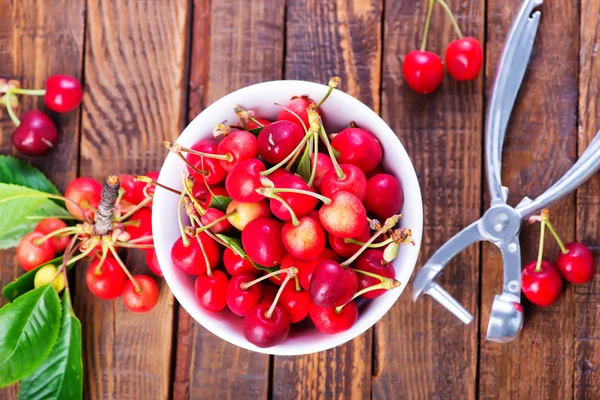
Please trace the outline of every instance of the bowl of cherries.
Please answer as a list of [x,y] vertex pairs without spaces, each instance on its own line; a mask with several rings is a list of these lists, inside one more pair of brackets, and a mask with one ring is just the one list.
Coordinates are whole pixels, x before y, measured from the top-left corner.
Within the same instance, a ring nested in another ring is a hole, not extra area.
[[248,350],[277,355],[307,354],[332,348],[353,339],[371,327],[389,311],[405,288],[416,264],[422,234],[423,214],[419,184],[410,158],[394,133],[378,115],[352,96],[337,90],[339,78],[333,78],[328,86],[304,81],[272,81],[249,86],[227,95],[208,107],[192,121],[175,142],[164,142],[169,152],[160,172],[154,199],[153,234],[157,257],[168,285],[185,310],[204,327],[222,339]]

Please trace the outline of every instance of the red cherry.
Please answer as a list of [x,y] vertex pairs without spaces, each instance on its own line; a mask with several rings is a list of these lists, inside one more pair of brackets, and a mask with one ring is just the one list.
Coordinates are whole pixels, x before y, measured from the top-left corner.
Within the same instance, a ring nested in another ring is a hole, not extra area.
[[228,280],[226,275],[221,271],[212,271],[212,276],[202,274],[197,277],[195,283],[195,296],[202,307],[215,312],[222,311],[227,306],[226,299],[226,292],[228,285]]
[[483,52],[482,47],[479,41],[472,37],[465,37],[460,39],[455,40],[448,45],[445,55],[445,61],[446,67],[451,76],[458,81],[474,80],[480,73],[483,63]]
[[243,258],[230,249],[226,248],[223,255],[223,262],[226,269],[229,274],[233,276],[240,275],[250,275],[255,276],[259,275],[260,271],[259,269],[255,268],[251,261],[247,258]]
[[[129,235],[131,240],[140,238],[145,237],[152,236],[152,210],[147,208],[142,208],[133,214],[128,220],[128,222],[133,222],[140,221],[135,225],[128,225],[124,228]],[[151,238],[136,243],[143,244],[153,244],[153,239]]]
[[[293,193],[283,192],[285,193],[277,193],[292,209],[298,218],[304,216],[314,209],[319,199],[309,195],[298,193]],[[298,189],[311,192],[315,191],[310,188],[302,178],[296,175],[289,175],[278,179],[276,186],[277,188],[292,189]],[[284,221],[291,221],[291,216],[289,212],[281,202],[275,199],[270,199],[270,208],[272,213],[278,218]]]
[[245,318],[243,326],[243,332],[246,339],[251,343],[261,348],[270,347],[277,345],[284,341],[288,336],[290,328],[290,324],[289,317],[280,305],[276,305],[272,314],[269,319],[266,314],[269,309],[269,305],[261,303],[255,306],[248,314]]
[[286,177],[293,176],[293,174],[287,171],[283,168],[279,168],[271,173],[268,177],[273,183],[276,187],[279,180],[280,179]]
[[137,205],[146,198],[143,192],[146,185],[146,183],[140,181],[136,181],[132,175],[127,174],[119,175],[120,187],[125,190],[125,192],[122,199],[132,204]]
[[376,137],[370,132],[364,129],[356,127],[348,127],[337,134],[332,140],[331,145],[340,153],[338,161],[344,164],[351,164],[360,168],[365,174],[373,170],[380,162],[383,155],[383,151],[380,143]]
[[364,201],[364,204],[367,211],[373,214],[382,221],[396,214],[402,209],[404,201],[404,195],[399,181],[391,175],[385,173],[372,176],[367,182],[367,195]]
[[[288,253],[281,262],[281,269],[286,269],[290,267],[295,266],[298,270],[297,276],[302,288],[308,291],[310,287],[310,282],[314,269],[321,261],[328,260],[332,260],[339,263],[341,260],[338,254],[328,248],[325,248],[319,259],[309,262],[304,263],[296,260]],[[275,283],[281,285],[282,280]]]
[[386,172],[385,171],[381,164],[379,164],[373,170],[366,174],[366,176],[367,180],[378,174],[382,174]]
[[[362,253],[352,265],[353,268],[359,270],[372,273],[387,278],[394,279],[396,274],[394,267],[390,264],[385,262],[383,258],[383,251],[379,250],[370,249]],[[381,280],[357,272],[358,282],[358,291],[381,283]],[[376,290],[372,290],[362,294],[360,297],[368,299],[372,299],[380,296],[386,292],[386,289],[378,289]]]
[[248,203],[257,202],[263,199],[265,197],[257,193],[256,189],[263,187],[260,173],[266,170],[265,165],[260,161],[256,159],[252,159],[243,161],[236,165],[229,173],[226,178],[225,186],[230,196],[235,200]]
[[204,209],[205,208],[209,208],[214,193],[214,196],[222,196],[229,197],[227,190],[223,187],[217,187],[215,188],[211,188],[212,194],[211,192],[207,190],[207,193],[206,198],[203,204]]
[[549,262],[544,260],[541,264],[541,272],[535,272],[537,261],[532,261],[526,265],[522,272],[522,289],[525,296],[533,303],[539,306],[549,306],[555,303],[558,299],[562,290],[562,280],[560,275],[554,266]]
[[346,331],[352,327],[358,318],[358,308],[355,302],[351,301],[344,306],[338,313],[335,308],[324,308],[314,303],[311,304],[310,313],[310,317],[317,329],[321,332],[327,334],[334,334]]
[[45,236],[40,232],[34,231],[23,236],[16,249],[18,263],[27,271],[31,270],[53,259],[54,257],[54,246],[50,240],[46,240],[37,244],[35,242]]
[[299,219],[299,226],[294,226],[290,221],[283,226],[282,233],[283,244],[287,251],[297,260],[303,262],[310,262],[318,259],[325,248],[326,242],[325,234],[318,220],[312,218],[307,215]]
[[258,264],[267,267],[273,267],[279,265],[285,254],[285,249],[282,242],[282,226],[281,222],[268,218],[258,218],[248,223],[242,232],[241,236],[243,248],[251,259]]
[[11,138],[14,145],[19,151],[27,155],[36,156],[40,156],[45,154],[55,146],[58,140],[58,132],[56,127],[52,120],[45,114],[38,110],[31,110],[22,114],[20,125],[13,132]]
[[[199,170],[204,171],[207,175],[204,176],[199,174],[194,170],[188,166],[187,169],[190,174],[194,177],[195,181],[204,183],[205,182],[211,185],[219,183],[226,177],[227,173],[221,164],[218,159],[203,157],[199,155],[188,153],[185,158],[195,167]],[[203,139],[192,146],[191,149],[200,152],[212,154],[217,154],[219,153],[218,149],[219,143],[211,139]]]
[[[346,243],[344,238],[339,237],[329,234],[329,241],[330,245],[335,252],[341,256],[346,258],[350,257],[360,249],[361,245],[354,244],[350,243]],[[370,237],[370,230],[367,224],[362,234],[355,238],[354,239],[363,243],[368,241]]]
[[[220,218],[224,217],[225,213],[215,208],[208,208],[205,213],[201,218],[202,224],[207,225]],[[231,230],[231,225],[227,219],[225,219],[215,224],[208,229],[214,233],[225,233]]]
[[442,62],[440,58],[437,54],[427,51],[413,50],[406,55],[402,67],[402,73],[405,80],[409,87],[416,92],[423,94],[433,93],[439,87],[443,80],[444,70]]
[[[44,235],[46,235],[56,231],[59,229],[63,229],[67,227],[67,224],[63,221],[59,219],[55,218],[46,218],[38,223],[34,229],[34,231],[42,233]],[[67,246],[70,240],[70,236],[61,234],[54,236],[48,240],[52,245],[54,249],[54,253],[59,253],[63,251]]]
[[89,220],[94,220],[94,210],[97,209],[101,199],[101,195],[102,185],[93,179],[85,177],[80,177],[72,181],[67,187],[64,196],[79,205],[78,207],[70,201],[65,202],[68,211],[75,217],[79,219],[84,219],[83,215],[80,210],[81,208]]
[[78,107],[82,100],[83,94],[82,88],[80,83],[76,78],[65,75],[53,75],[46,80],[45,85],[46,92],[44,96],[44,101],[47,106],[54,111],[59,112],[68,112],[73,110]]
[[[249,120],[246,125],[246,129],[249,130],[260,128],[260,126],[254,122],[250,120]],[[268,120],[263,118],[254,118],[263,125],[266,126],[270,124],[272,122]]]
[[339,179],[336,173],[335,169],[330,169],[323,177],[321,184],[321,193],[327,197],[331,197],[333,193],[340,191],[348,192],[354,194],[361,202],[365,199],[367,192],[367,181],[364,173],[357,166],[350,164],[341,164],[340,167],[345,174],[346,175],[344,179]]
[[124,305],[130,310],[134,312],[146,312],[151,310],[156,304],[158,300],[159,292],[156,282],[151,278],[145,275],[136,275],[134,278],[140,287],[140,291],[138,292],[132,282],[129,279],[125,284],[122,296]]
[[128,280],[127,276],[117,261],[111,257],[107,257],[104,261],[102,265],[98,268],[100,261],[99,259],[94,260],[90,265],[86,274],[86,283],[91,293],[102,299],[109,300],[119,297],[123,292],[125,284]]
[[296,290],[295,284],[293,282],[289,282],[283,289],[279,299],[279,305],[285,310],[289,317],[291,323],[296,323],[304,319],[309,313],[311,304],[311,300],[309,292],[305,290]]
[[[317,159],[317,165],[316,167],[315,178],[313,182],[313,186],[317,191],[321,192],[321,186],[322,180],[325,174],[331,169],[333,169],[333,163],[331,159],[328,155],[321,153],[316,153]],[[315,154],[311,155],[311,161],[314,160]]]
[[269,307],[271,306],[275,298],[279,288],[276,286],[268,282],[264,282],[263,287],[263,298],[261,302],[261,303],[265,304]]
[[149,268],[155,275],[159,277],[163,277],[163,274],[158,261],[156,253],[154,249],[145,250],[146,256],[145,255],[146,262]]
[[267,163],[277,164],[285,159],[301,142],[305,135],[304,131],[298,124],[285,120],[281,120],[268,125],[259,133],[257,141],[258,153]]
[[350,301],[356,292],[358,287],[358,279],[356,273],[350,268],[344,267],[332,260],[324,260],[319,263],[314,270],[311,278],[310,287],[310,294],[313,302],[322,307],[328,308],[341,306]]
[[[306,97],[297,97],[290,100],[285,106],[285,108],[289,109],[299,116],[304,123],[305,127],[308,129],[309,125],[307,109],[313,101]],[[295,115],[291,113],[284,109],[282,109],[279,114],[277,118],[278,121],[285,120],[290,121],[302,127],[302,124]]]
[[575,243],[569,243],[565,246],[568,252],[564,255],[560,250],[556,260],[556,266],[561,275],[569,282],[577,284],[589,282],[593,279],[595,270],[594,267],[594,258],[593,254],[589,248],[583,244],[574,242]]
[[326,231],[336,236],[343,238],[352,238],[357,237],[365,231],[367,224],[366,212],[363,205],[357,197],[350,193],[342,191],[338,191],[331,196],[332,203],[328,205],[324,204],[319,211],[319,220]]
[[188,274],[195,275],[206,274],[207,271],[205,259],[197,239],[199,237],[209,262],[211,270],[215,268],[219,262],[219,247],[217,243],[205,233],[203,232],[193,238],[189,238],[190,242],[189,246],[185,247],[181,236],[174,244],[171,251],[171,256],[173,264],[180,270]]
[[233,131],[226,136],[218,145],[219,154],[228,154],[233,157],[232,161],[219,160],[222,167],[227,171],[231,171],[235,165],[245,160],[256,159],[258,153],[256,136],[249,132],[240,130],[236,131]]
[[234,276],[229,282],[226,289],[226,301],[229,308],[234,314],[243,317],[247,315],[253,307],[260,303],[263,297],[263,286],[262,282],[256,283],[249,287],[244,289],[240,285],[253,281],[256,277],[252,275],[244,274]]

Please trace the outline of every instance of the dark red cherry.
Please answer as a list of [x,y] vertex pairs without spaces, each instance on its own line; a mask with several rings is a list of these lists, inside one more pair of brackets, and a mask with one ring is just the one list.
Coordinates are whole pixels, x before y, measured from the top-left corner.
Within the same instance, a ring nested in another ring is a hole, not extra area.
[[373,214],[382,221],[396,214],[402,209],[404,201],[404,195],[399,181],[391,175],[385,173],[372,176],[367,182],[367,194],[364,200],[365,209],[369,212]]
[[[350,243],[346,243],[344,238],[339,237],[329,234],[329,242],[331,247],[335,252],[341,256],[346,258],[350,257],[360,249],[361,245],[354,244]],[[370,230],[367,224],[362,234],[353,239],[364,243],[368,241],[370,237]]]
[[243,332],[246,339],[251,343],[262,348],[275,346],[283,342],[288,336],[290,328],[290,324],[289,317],[280,305],[276,305],[271,316],[266,315],[269,309],[268,305],[261,303],[256,306],[249,312],[244,321],[243,328]]
[[242,232],[241,236],[243,248],[251,259],[258,264],[267,267],[273,267],[279,265],[285,254],[285,250],[282,240],[282,223],[273,219],[267,218],[258,218],[248,223]]
[[58,131],[53,121],[45,114],[38,110],[31,110],[24,113],[21,117],[21,123],[13,132],[11,138],[14,145],[18,150],[27,155],[36,156],[43,155],[53,148],[58,141]]
[[324,260],[317,265],[313,272],[310,284],[310,293],[312,301],[319,306],[327,308],[336,307],[343,305],[350,301],[356,292],[358,287],[358,280],[355,272],[350,268],[344,267],[332,260]]
[[380,163],[383,156],[383,151],[379,140],[370,132],[364,129],[356,127],[348,127],[337,134],[333,139],[331,144],[339,153],[338,161],[344,164],[351,164],[360,168],[365,174],[371,171]]
[[263,282],[256,283],[251,286],[246,288],[242,288],[241,285],[253,281],[256,277],[252,275],[245,274],[232,277],[227,286],[226,295],[227,304],[230,310],[235,314],[242,317],[246,316],[253,307],[260,303],[263,297]]
[[304,137],[305,133],[303,129],[298,124],[285,120],[281,120],[272,123],[263,128],[259,134],[257,140],[258,154],[268,163],[277,164],[285,159],[300,143]]
[[[381,276],[385,278],[395,278],[396,273],[393,265],[384,261],[382,250],[369,249],[362,253],[351,266],[355,269],[367,272]],[[358,291],[373,286],[380,284],[381,280],[357,272],[358,282]],[[382,295],[388,290],[384,289],[379,289],[377,290],[372,290],[362,294],[360,297],[368,299],[372,299]]]

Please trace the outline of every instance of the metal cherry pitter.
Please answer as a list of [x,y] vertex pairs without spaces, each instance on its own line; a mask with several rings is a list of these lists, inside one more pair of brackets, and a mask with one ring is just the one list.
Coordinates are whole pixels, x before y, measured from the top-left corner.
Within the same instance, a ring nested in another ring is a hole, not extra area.
[[439,249],[418,272],[413,282],[413,298],[415,302],[423,293],[431,296],[466,324],[472,322],[473,316],[435,281],[455,255],[470,245],[480,241],[488,241],[499,247],[503,261],[503,286],[501,295],[496,295],[492,306],[487,333],[487,340],[504,343],[514,340],[522,330],[523,314],[520,302],[521,290],[521,262],[519,236],[522,221],[574,190],[600,169],[600,131],[595,137],[580,158],[562,178],[542,194],[533,200],[526,196],[515,208],[506,204],[508,189],[501,184],[501,162],[502,148],[509,117],[528,64],[542,12],[533,10],[542,4],[544,0],[524,0],[508,35],[500,61],[487,115],[485,141],[486,176],[491,198],[491,205],[481,218],[458,233]]

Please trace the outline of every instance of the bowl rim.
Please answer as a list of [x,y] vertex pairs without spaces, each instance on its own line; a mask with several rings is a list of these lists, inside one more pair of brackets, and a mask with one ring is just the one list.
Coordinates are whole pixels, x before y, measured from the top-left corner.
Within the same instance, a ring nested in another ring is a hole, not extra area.
[[[170,249],[166,251],[165,246],[155,245],[155,250],[166,282],[174,296],[184,309],[197,322],[206,329],[221,339],[244,349],[265,354],[276,355],[300,355],[316,353],[341,345],[359,336],[378,322],[395,304],[409,282],[402,282],[402,286],[394,291],[388,302],[390,306],[379,307],[372,312],[367,321],[359,319],[353,328],[346,332],[352,332],[352,335],[341,336],[343,333],[328,336],[337,336],[341,338],[339,341],[331,340],[311,345],[307,352],[302,345],[292,351],[288,348],[284,351],[278,346],[263,348],[257,347],[246,340],[240,341],[236,340],[231,336],[203,321],[194,309],[191,301],[183,294],[182,284],[170,268]],[[376,136],[390,134],[396,138],[398,157],[406,158],[411,167],[403,169],[403,186],[410,183],[411,193],[416,209],[411,209],[411,213],[415,213],[419,222],[419,227],[411,226],[416,244],[410,254],[409,260],[402,266],[411,264],[409,278],[415,270],[420,249],[423,225],[423,207],[421,190],[413,163],[400,140],[389,126],[376,112],[356,98],[340,90],[334,90],[328,100],[329,104],[337,99],[359,109],[364,113],[368,114],[381,129],[388,132],[377,132]],[[253,84],[229,93],[212,103],[201,112],[186,126],[177,139],[195,136],[197,131],[207,130],[201,124],[203,115],[209,114],[223,105],[233,106],[236,102],[232,99],[246,92],[253,92],[273,86],[286,85],[300,86],[326,91],[329,86],[318,83],[300,80],[276,80]],[[158,180],[161,183],[167,183],[165,167],[180,160],[174,155],[170,153],[162,164]],[[155,192],[154,207],[159,208],[168,192],[157,187]],[[155,233],[155,243],[160,243],[164,231],[160,229]],[[152,220],[153,226],[158,225],[159,213],[153,213]],[[162,268],[164,264],[169,264],[169,268]],[[406,177],[411,182],[404,182]]]

